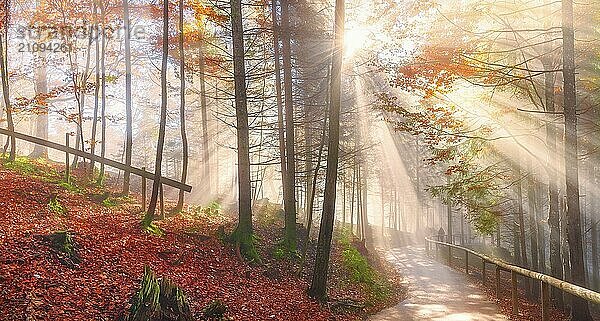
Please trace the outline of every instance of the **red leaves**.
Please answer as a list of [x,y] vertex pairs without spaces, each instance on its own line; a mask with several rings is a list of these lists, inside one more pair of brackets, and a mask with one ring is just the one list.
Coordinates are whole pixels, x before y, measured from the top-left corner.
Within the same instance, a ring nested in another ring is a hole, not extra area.
[[[84,195],[70,193],[54,185],[0,169],[0,292],[0,312],[4,320],[23,320],[23,316],[33,316],[38,320],[115,320],[121,312],[128,308],[128,302],[138,286],[144,264],[148,264],[159,274],[170,278],[185,291],[194,313],[199,313],[204,306],[213,300],[219,299],[229,306],[228,316],[238,320],[327,320],[332,318],[331,313],[306,296],[306,282],[294,277],[286,277],[276,281],[265,276],[265,268],[252,266],[237,260],[232,249],[224,246],[216,238],[209,236],[202,237],[195,233],[185,233],[193,224],[200,232],[215,231],[222,222],[191,218],[181,219],[175,218],[158,223],[168,232],[162,239],[139,230],[139,215],[120,210],[113,210],[92,202]],[[79,269],[70,269],[63,266],[35,236],[52,232],[57,230],[73,231],[75,240],[79,245],[82,262]],[[69,217],[58,216],[48,210],[47,199],[53,194],[58,194],[61,202],[69,211]]]

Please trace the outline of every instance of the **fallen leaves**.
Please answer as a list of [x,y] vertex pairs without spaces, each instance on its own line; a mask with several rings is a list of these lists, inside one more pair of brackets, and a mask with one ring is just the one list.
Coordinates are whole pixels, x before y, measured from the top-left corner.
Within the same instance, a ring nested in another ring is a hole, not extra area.
[[[335,318],[327,308],[308,298],[305,292],[307,286],[304,280],[290,277],[274,280],[265,276],[265,268],[248,265],[237,260],[233,250],[223,245],[210,234],[218,228],[218,222],[200,221],[188,218],[182,220],[168,219],[158,224],[168,232],[161,238],[140,231],[138,214],[115,208],[108,208],[93,202],[81,194],[71,193],[53,184],[0,169],[0,314],[3,320],[114,320],[129,307],[128,302],[138,286],[145,263],[159,274],[170,278],[186,292],[193,312],[197,314],[213,300],[222,300],[229,308],[227,316],[237,320],[330,320]],[[81,262],[78,269],[70,269],[60,264],[59,259],[35,235],[48,234],[59,230],[73,231]],[[58,215],[48,209],[47,202],[51,195],[57,195],[68,210],[68,216]],[[191,233],[183,233],[198,224],[204,227],[203,231],[197,228]],[[210,235],[202,235],[205,230]]]

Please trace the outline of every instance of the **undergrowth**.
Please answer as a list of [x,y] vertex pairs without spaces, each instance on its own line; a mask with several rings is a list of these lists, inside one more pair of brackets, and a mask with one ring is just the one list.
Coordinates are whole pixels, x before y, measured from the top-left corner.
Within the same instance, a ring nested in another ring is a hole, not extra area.
[[68,211],[66,207],[60,203],[57,197],[58,196],[52,196],[49,201],[48,206],[49,210],[59,215],[66,215]]
[[367,286],[369,290],[369,303],[372,304],[385,300],[391,296],[392,287],[387,279],[375,270],[371,265],[366,257],[360,253],[358,249],[353,244],[352,239],[353,237],[350,231],[344,229],[339,234],[337,241],[342,249],[342,263],[344,267],[348,272],[349,281],[353,283],[363,284]]

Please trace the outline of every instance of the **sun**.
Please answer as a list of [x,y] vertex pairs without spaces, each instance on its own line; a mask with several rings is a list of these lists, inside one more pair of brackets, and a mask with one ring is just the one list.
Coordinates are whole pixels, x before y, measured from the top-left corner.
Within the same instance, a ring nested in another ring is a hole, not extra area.
[[346,29],[344,36],[344,57],[352,57],[362,50],[370,46],[371,39],[370,35],[370,31],[366,28],[354,28],[350,29]]

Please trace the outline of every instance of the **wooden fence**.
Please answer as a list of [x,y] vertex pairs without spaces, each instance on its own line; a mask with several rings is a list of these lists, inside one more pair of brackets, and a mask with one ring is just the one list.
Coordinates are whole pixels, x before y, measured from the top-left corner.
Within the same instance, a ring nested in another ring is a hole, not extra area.
[[[0,128],[0,134],[9,136],[13,136],[17,139],[44,146],[53,149],[65,152],[67,164],[66,168],[69,168],[68,163],[69,155],[71,154],[100,163],[104,164],[111,167],[126,171],[146,179],[154,180],[155,174],[142,169],[137,168],[89,153],[70,147],[36,137],[16,132],[12,132],[6,129]],[[192,188],[190,185],[165,177],[161,177],[160,182],[165,185],[187,192],[191,192]]]
[[448,255],[448,265],[451,264],[453,249],[465,253],[465,270],[468,275],[469,271],[469,255],[479,258],[482,262],[482,277],[484,284],[486,281],[486,265],[489,264],[495,265],[495,282],[496,294],[499,298],[500,292],[500,275],[501,271],[506,271],[511,273],[511,285],[512,307],[513,313],[517,314],[519,309],[518,304],[517,278],[519,275],[539,282],[540,288],[540,298],[542,314],[542,321],[550,321],[549,310],[550,305],[549,290],[550,286],[554,287],[572,295],[596,304],[600,304],[600,293],[591,290],[550,276],[545,274],[533,271],[507,263],[499,259],[493,258],[464,247],[431,239],[426,237],[426,250],[428,254],[432,254],[432,247],[435,247],[435,252],[436,258],[439,257],[440,247],[446,248]]

